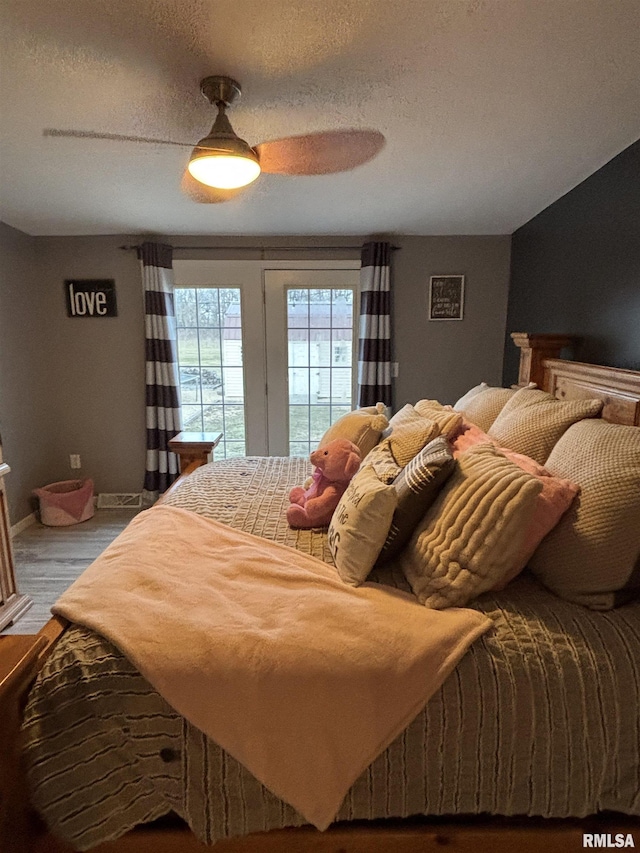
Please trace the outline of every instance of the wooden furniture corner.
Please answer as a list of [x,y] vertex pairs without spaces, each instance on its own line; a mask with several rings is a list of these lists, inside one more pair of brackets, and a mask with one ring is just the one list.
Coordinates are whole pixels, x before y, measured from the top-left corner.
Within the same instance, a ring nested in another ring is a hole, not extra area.
[[510,335],[515,345],[520,349],[520,358],[518,382],[517,387],[526,387],[529,382],[536,383],[541,389],[544,385],[544,359],[559,358],[562,348],[573,347],[580,340],[576,336],[553,334],[533,334],[518,332],[514,332]]
[[194,468],[205,464],[209,461],[210,455],[212,460],[214,450],[222,438],[222,432],[196,432],[182,431],[175,436],[168,442],[170,450],[179,455],[180,473],[184,473],[188,467]]
[[0,630],[15,621],[31,607],[32,601],[30,597],[18,591],[15,575],[7,502],[4,490],[4,477],[10,470],[9,466],[2,461],[2,452],[0,446]]

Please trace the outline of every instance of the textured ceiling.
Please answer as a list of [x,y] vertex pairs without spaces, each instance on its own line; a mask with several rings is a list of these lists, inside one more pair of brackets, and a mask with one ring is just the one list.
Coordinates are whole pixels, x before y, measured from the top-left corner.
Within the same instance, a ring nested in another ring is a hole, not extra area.
[[[135,233],[252,235],[325,234],[506,234],[518,227],[640,137],[640,2],[633,0],[150,0],[0,0],[0,220],[34,235]],[[208,131],[215,116],[198,90],[201,77],[223,73],[239,79],[244,95],[229,115],[237,133],[251,143],[324,129],[376,128],[386,136],[386,147],[376,159],[346,174],[308,177],[262,176],[255,185],[228,204],[198,205],[183,196],[179,188],[189,149],[102,141],[42,138],[43,127],[129,134],[194,142]]]

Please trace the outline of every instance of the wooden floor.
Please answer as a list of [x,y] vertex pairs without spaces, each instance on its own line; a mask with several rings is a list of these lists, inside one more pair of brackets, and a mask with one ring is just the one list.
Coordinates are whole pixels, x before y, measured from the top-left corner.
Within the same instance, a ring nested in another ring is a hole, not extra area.
[[21,634],[36,633],[50,618],[50,607],[60,595],[126,526],[138,510],[128,509],[98,509],[93,518],[83,523],[66,527],[48,527],[37,522],[13,538],[16,578],[19,591],[28,595],[33,599],[33,606],[14,624],[7,627],[2,634]]

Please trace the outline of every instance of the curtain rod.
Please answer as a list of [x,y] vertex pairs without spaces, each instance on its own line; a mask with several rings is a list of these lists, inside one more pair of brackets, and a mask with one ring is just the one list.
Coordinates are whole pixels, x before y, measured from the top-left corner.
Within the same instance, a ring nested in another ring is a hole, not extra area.
[[[235,246],[231,245],[207,246],[178,246],[171,246],[175,250],[189,250],[198,251],[205,250],[236,251],[240,250],[255,251],[330,251],[347,250],[360,251],[363,245],[314,246],[269,246],[253,245]],[[137,250],[141,248],[140,245],[124,245],[119,247],[122,250]],[[393,251],[400,250],[401,247],[393,245],[389,248]]]

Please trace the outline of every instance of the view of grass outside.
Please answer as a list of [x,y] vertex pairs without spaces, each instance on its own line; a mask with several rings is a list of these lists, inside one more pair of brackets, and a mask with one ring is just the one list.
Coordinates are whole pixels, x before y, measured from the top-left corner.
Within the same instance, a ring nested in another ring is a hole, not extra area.
[[352,408],[353,291],[349,289],[290,288],[287,293],[288,383],[289,413],[289,449],[291,455],[308,456],[318,443],[329,426]]
[[[223,438],[216,451],[216,458],[238,457],[246,454],[240,288],[179,288],[175,289],[179,371],[184,431],[223,432]],[[289,453],[306,457],[316,446],[329,426],[352,408],[352,328],[353,290],[301,288],[287,290],[287,323],[289,376]]]
[[223,438],[216,450],[216,457],[223,458],[242,456],[246,454],[242,350],[240,336],[240,290],[236,288],[175,288],[179,371],[184,431],[223,432]]

